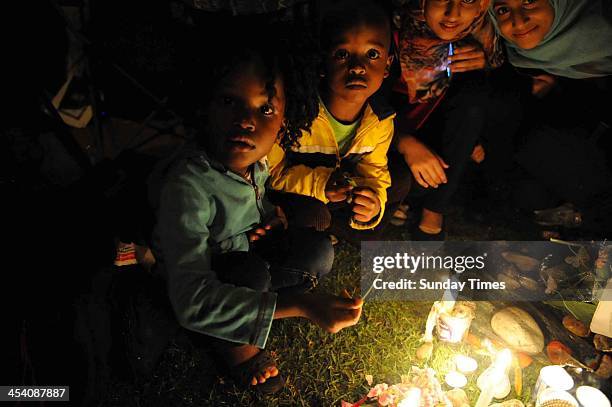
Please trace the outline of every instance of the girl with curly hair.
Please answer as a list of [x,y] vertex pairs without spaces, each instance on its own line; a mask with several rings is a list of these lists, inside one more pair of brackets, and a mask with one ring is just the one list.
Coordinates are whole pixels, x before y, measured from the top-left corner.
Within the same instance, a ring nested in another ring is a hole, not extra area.
[[330,271],[334,252],[328,237],[313,230],[288,228],[283,214],[265,201],[264,194],[268,170],[265,158],[275,143],[285,146],[295,145],[302,131],[308,130],[317,112],[317,99],[310,65],[317,62],[297,55],[278,30],[265,31],[258,27],[256,36],[241,36],[239,42],[225,42],[203,49],[210,67],[201,71],[203,81],[193,90],[207,93],[200,109],[197,142],[183,151],[167,173],[159,204],[158,222],[155,233],[156,255],[168,284],[169,296],[177,319],[184,328],[206,337],[238,385],[251,386],[264,393],[277,392],[284,384],[274,360],[265,348],[273,319],[303,316],[331,333],[358,322],[363,301],[324,294],[307,293],[317,282],[319,277]]

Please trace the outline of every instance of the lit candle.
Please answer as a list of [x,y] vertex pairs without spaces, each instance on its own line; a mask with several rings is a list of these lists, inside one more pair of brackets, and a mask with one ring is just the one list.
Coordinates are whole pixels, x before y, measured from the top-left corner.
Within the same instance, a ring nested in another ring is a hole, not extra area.
[[447,384],[451,387],[456,388],[460,388],[464,387],[467,383],[467,378],[461,373],[455,371],[451,371],[445,376],[445,380]]
[[603,392],[600,391],[600,390],[590,386],[579,386],[576,391],[576,396],[581,406],[586,407],[612,407],[610,402]]
[[481,391],[475,407],[487,407],[499,391],[503,388],[504,397],[495,397],[500,398],[506,397],[510,390],[510,385],[507,371],[510,365],[512,358],[512,352],[508,349],[504,349],[496,354],[495,359],[491,366],[484,371],[478,379],[477,384]]
[[467,356],[461,355],[456,355],[454,359],[457,369],[462,373],[466,374],[473,373],[477,369],[478,365],[475,359]]

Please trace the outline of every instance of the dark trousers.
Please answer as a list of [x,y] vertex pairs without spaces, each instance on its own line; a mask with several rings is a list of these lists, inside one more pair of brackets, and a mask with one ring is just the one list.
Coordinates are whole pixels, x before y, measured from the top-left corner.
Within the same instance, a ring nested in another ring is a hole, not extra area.
[[316,286],[320,278],[331,271],[334,255],[330,239],[323,233],[310,228],[294,228],[270,236],[263,240],[255,242],[249,252],[231,252],[217,255],[212,257],[212,265],[213,269],[223,270],[223,275],[219,277],[222,282],[250,288],[259,291],[274,291],[280,293],[302,293],[310,290]]
[[431,188],[424,188],[415,182],[410,194],[413,198],[422,199],[422,206],[434,212],[445,213],[451,200],[459,185],[470,159],[471,152],[481,137],[485,135],[487,123],[487,107],[489,96],[489,91],[485,79],[481,74],[458,74],[441,103],[427,121],[424,127],[419,130],[417,136],[443,158],[450,167],[445,170],[448,183],[440,185],[437,189]]
[[[320,278],[331,271],[334,255],[332,244],[327,235],[310,228],[293,228],[286,231],[271,234],[263,240],[255,242],[249,252],[230,252],[213,256],[212,261],[213,269],[223,270],[223,275],[218,278],[221,282],[249,288],[259,291],[273,291],[282,294],[289,295],[307,292],[316,286]],[[193,344],[199,347],[212,348],[221,353],[237,346],[242,346],[238,344],[193,332],[187,332]]]
[[354,245],[359,245],[361,241],[374,240],[381,240],[394,211],[409,193],[411,186],[410,172],[404,161],[403,156],[391,150],[388,154],[388,166],[391,177],[391,185],[387,190],[387,201],[383,218],[375,228],[367,230],[357,230],[350,227],[349,223],[353,214],[351,205],[346,202],[330,203],[326,204],[314,198],[302,195],[275,191],[269,194],[271,201],[282,207],[289,219],[289,223],[303,227],[311,227],[321,231],[327,231]]

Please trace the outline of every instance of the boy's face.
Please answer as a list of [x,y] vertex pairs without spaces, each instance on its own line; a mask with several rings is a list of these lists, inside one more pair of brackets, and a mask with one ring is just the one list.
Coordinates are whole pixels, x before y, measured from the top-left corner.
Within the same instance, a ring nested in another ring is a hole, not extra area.
[[389,73],[389,67],[392,61],[392,56],[389,56],[390,40],[389,28],[383,24],[375,25],[362,24],[338,33],[332,38],[324,57],[325,71],[325,81],[331,97],[350,103],[365,103],[368,98],[379,89],[384,79]]
[[515,44],[522,49],[531,49],[536,47],[544,38],[551,28],[555,15],[554,10],[548,0],[496,0],[494,3],[494,13],[500,30],[505,39]]
[[424,15],[427,24],[437,37],[443,40],[450,41],[456,40],[462,32],[468,28],[478,16],[480,12],[480,0],[426,0],[424,7]]
[[275,96],[269,99],[265,84],[265,77],[261,62],[257,63],[251,62],[237,68],[223,79],[217,88],[212,100],[207,109],[207,130],[208,144],[212,154],[226,166],[237,173],[244,173],[250,165],[256,162],[268,154],[276,140],[284,119],[285,105],[285,95],[281,78],[277,78],[274,85],[276,90]]

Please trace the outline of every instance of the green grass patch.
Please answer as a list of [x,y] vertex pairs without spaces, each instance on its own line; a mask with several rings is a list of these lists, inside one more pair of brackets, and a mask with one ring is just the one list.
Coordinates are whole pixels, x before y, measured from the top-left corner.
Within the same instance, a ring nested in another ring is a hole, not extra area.
[[[384,382],[392,384],[401,382],[401,374],[408,374],[412,365],[424,366],[416,360],[416,352],[432,302],[379,302],[367,301],[359,324],[335,334],[330,334],[305,320],[292,319],[275,321],[267,348],[277,354],[280,369],[286,380],[286,388],[275,396],[261,396],[250,390],[241,390],[223,380],[204,351],[174,344],[166,353],[155,376],[150,380],[135,386],[123,384],[116,388],[109,401],[109,405],[162,406],[244,406],[249,405],[274,406],[338,406],[342,400],[355,402],[366,395],[370,387],[366,381],[366,375],[373,375],[374,384]],[[360,282],[360,259],[358,250],[342,243],[337,246],[334,270],[316,290],[337,293],[344,288],[354,293]],[[452,367],[452,356],[458,353],[470,355],[479,361],[478,372],[468,376],[469,381],[465,389],[473,404],[479,393],[475,383],[479,373],[491,363],[489,357],[476,355],[468,345],[437,343],[428,365],[437,371],[440,382],[444,382],[444,376]],[[533,365],[523,371],[523,394],[520,398],[527,401],[539,370]]]
[[[118,381],[113,387],[104,405],[120,406],[339,406],[342,400],[354,402],[366,395],[370,387],[366,382],[366,374],[373,375],[374,384],[384,382],[391,384],[401,382],[401,375],[409,372],[412,365],[424,366],[416,360],[415,355],[432,302],[387,302],[366,301],[362,318],[355,327],[347,328],[336,334],[329,334],[305,320],[293,319],[274,322],[267,348],[277,354],[281,371],[287,382],[286,388],[277,395],[262,397],[252,391],[238,389],[221,377],[206,352],[184,344],[173,344],[166,352],[154,376],[144,382],[134,384]],[[451,240],[529,240],[537,238],[525,222],[512,213],[489,218],[494,220],[487,224],[467,220],[462,206],[451,209],[447,226]],[[352,294],[359,293],[360,281],[360,258],[358,250],[341,242],[336,248],[334,268],[317,289],[325,292],[338,293],[345,288]],[[479,393],[476,384],[477,375],[491,363],[488,357],[476,355],[468,345],[462,344],[453,345],[437,342],[429,365],[437,371],[440,382],[451,367],[450,360],[455,353],[463,353],[473,357],[480,363],[477,372],[468,376],[468,384],[465,388],[473,406]],[[520,400],[527,401],[534,386],[540,366],[535,362],[523,371],[523,391]],[[388,240],[411,240],[406,228],[392,228],[387,232]],[[508,398],[515,398],[514,389]]]

